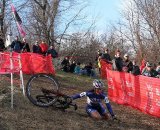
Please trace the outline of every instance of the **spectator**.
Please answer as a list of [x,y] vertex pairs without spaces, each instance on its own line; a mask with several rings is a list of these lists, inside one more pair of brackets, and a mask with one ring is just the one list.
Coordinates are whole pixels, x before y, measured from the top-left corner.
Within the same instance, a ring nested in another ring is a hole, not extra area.
[[76,65],[75,70],[74,68],[74,73],[77,74],[81,74],[80,62],[79,61]]
[[48,49],[48,46],[44,41],[43,39],[42,41],[39,45],[41,49],[41,53],[45,55]]
[[160,62],[159,62],[157,67],[156,70],[160,76]]
[[28,43],[27,43],[25,38],[24,37],[21,45],[21,52],[30,52],[30,48]]
[[111,58],[108,52],[110,51],[107,49],[106,48],[103,55],[102,53],[102,59],[106,61],[106,62],[111,64],[112,62],[111,63]]
[[131,72],[133,68],[133,64],[129,59],[129,55],[127,54],[125,54],[124,57],[123,67],[127,69],[125,71],[129,73],[130,72]]
[[15,39],[11,44],[11,49],[16,52],[20,53],[21,52],[21,48],[22,44],[18,39],[18,36],[16,36]]
[[37,53],[41,54],[41,49],[39,45],[38,46],[38,41],[36,41],[32,48],[33,52],[33,53]]
[[142,74],[142,70],[146,67],[146,61],[143,59],[140,66],[140,71]]
[[2,38],[0,38],[0,52],[4,51],[5,50],[5,46],[4,42]]
[[101,54],[100,50],[98,50],[97,53],[96,59],[95,59],[97,63],[99,72],[100,75],[101,72],[101,66],[100,61],[102,57],[102,52]]
[[145,68],[143,69],[142,74],[142,75],[150,77],[155,77],[159,74],[158,73],[157,71],[153,69],[153,65],[151,63],[147,63]]
[[47,55],[51,54],[52,58],[54,58],[58,57],[58,55],[57,51],[56,51],[54,46],[52,44],[47,51],[46,53]]
[[95,60],[98,62],[98,58],[103,55],[102,54],[99,49],[97,52],[97,55]]
[[102,56],[99,56],[98,59],[98,64],[99,74],[101,74],[101,62]]
[[85,72],[86,70],[86,75],[89,76],[93,76],[91,75],[92,73],[92,68],[93,70],[92,63],[91,62],[87,64],[84,68]]
[[135,60],[131,63],[133,63],[133,68],[131,72],[131,73],[136,76],[136,75],[140,75],[141,73],[140,74],[140,69],[138,65],[137,65]]
[[69,72],[69,60],[67,56],[66,56],[61,63],[62,67],[62,70],[66,72]]
[[123,59],[119,56],[121,55],[120,50],[116,50],[114,59],[112,61],[113,64],[112,65],[113,70],[122,71],[123,63]]
[[74,72],[76,65],[75,61],[73,61],[75,60],[71,61],[70,67],[68,68],[70,68],[70,72],[73,73],[74,73]]

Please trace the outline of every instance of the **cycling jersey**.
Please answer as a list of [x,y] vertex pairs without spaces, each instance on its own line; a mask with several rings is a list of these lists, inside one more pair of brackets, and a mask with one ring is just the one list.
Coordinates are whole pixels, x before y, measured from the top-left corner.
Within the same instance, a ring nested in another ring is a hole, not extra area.
[[106,111],[105,110],[105,109],[102,104],[102,100],[104,100],[106,104],[107,108],[109,112],[112,117],[114,116],[114,114],[112,110],[111,105],[110,105],[108,97],[102,92],[102,93],[97,95],[97,94],[94,93],[94,90],[89,91],[83,92],[82,93],[74,95],[72,97],[73,100],[79,98],[86,96],[87,96],[87,108],[86,106],[87,113],[90,113],[96,110],[101,114],[103,115]]

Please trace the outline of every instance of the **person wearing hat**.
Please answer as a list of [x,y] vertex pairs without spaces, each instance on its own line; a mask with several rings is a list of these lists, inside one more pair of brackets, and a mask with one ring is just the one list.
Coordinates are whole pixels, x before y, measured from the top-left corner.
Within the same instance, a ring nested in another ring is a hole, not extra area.
[[153,64],[148,62],[146,65],[147,66],[143,69],[142,74],[142,75],[150,77],[155,77],[159,74],[158,73],[157,71],[153,69]]

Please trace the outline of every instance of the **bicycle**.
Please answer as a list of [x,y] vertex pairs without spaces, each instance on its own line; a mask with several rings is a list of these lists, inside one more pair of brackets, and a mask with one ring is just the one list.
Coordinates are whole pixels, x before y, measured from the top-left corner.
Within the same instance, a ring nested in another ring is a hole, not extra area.
[[77,105],[72,103],[72,98],[67,95],[63,94],[59,92],[59,84],[55,77],[45,74],[34,74],[28,81],[26,87],[26,94],[30,102],[37,106],[42,107],[46,107],[53,106],[60,109],[64,110],[70,107],[71,106],[73,106],[76,111],[77,109]]

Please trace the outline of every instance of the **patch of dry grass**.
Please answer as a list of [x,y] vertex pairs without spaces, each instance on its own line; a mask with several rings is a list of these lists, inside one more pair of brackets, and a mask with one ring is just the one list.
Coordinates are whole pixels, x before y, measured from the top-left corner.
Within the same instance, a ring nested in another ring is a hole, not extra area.
[[[86,114],[85,109],[86,98],[79,99],[75,101],[78,106],[78,111],[74,111],[71,107],[65,112],[59,110],[52,107],[46,108],[42,108],[35,106],[28,101],[27,97],[24,97],[22,93],[18,87],[15,87],[16,91],[14,98],[14,109],[10,109],[10,90],[7,86],[11,83],[6,83],[5,81],[1,81],[0,90],[0,94],[5,94],[5,98],[2,99],[0,103],[0,129],[5,130],[92,130],[147,130],[158,130],[160,127],[160,119],[144,114],[139,111],[135,110],[132,108],[112,103],[113,109],[117,116],[122,122],[104,121],[105,120],[100,121],[96,121],[92,119]],[[66,93],[70,95],[84,91],[91,88],[91,84],[93,80],[92,78],[61,72],[58,72],[56,77],[60,83],[62,92]],[[25,75],[25,85],[30,76]]]

